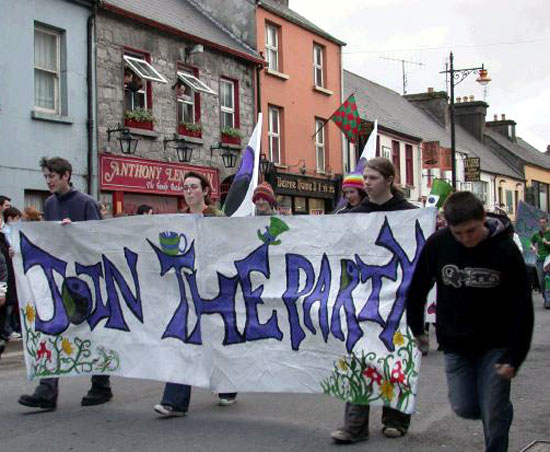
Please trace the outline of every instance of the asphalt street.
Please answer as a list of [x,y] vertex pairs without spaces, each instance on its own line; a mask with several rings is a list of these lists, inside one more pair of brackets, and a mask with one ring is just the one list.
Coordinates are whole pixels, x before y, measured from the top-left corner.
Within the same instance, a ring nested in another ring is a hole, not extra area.
[[[432,337],[430,353],[422,362],[417,411],[413,416],[409,434],[403,438],[389,439],[381,434],[380,407],[371,409],[370,438],[367,442],[346,446],[336,446],[328,435],[343,421],[343,402],[322,395],[278,394],[239,394],[237,404],[227,407],[217,406],[216,397],[206,390],[193,389],[189,415],[183,418],[159,419],[151,409],[160,400],[163,384],[159,382],[113,378],[114,399],[103,406],[81,407],[80,400],[90,386],[88,377],[62,379],[57,410],[52,412],[34,411],[17,404],[19,394],[31,393],[36,383],[26,381],[20,342],[11,342],[0,363],[0,452],[36,451],[129,452],[154,451],[301,451],[369,450],[376,451],[461,451],[483,451],[483,436],[481,422],[461,420],[451,412],[447,399],[442,353],[435,350],[436,344]],[[510,439],[510,451],[520,451],[536,440],[550,440],[550,310],[543,310],[541,296],[535,294],[536,329],[530,353],[513,385],[512,396],[515,412]],[[528,452],[550,452],[549,443],[531,447]]]

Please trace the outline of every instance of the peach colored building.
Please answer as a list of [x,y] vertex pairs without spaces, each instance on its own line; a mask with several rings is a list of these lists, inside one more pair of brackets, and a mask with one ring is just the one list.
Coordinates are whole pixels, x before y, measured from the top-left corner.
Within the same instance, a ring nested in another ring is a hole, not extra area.
[[342,173],[342,132],[331,120],[321,128],[342,102],[342,71],[341,50],[345,43],[334,38],[288,8],[288,2],[270,0],[259,3],[256,13],[256,35],[257,49],[267,62],[267,66],[260,73],[260,103],[264,118],[262,142],[262,151],[273,164],[266,177],[272,184],[283,212],[298,214],[320,214],[330,212],[336,205],[339,177]]

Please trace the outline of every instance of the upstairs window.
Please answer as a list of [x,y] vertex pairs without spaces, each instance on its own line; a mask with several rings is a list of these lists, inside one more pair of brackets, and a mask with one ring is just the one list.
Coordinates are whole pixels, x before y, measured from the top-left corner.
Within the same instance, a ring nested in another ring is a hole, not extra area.
[[317,164],[316,163],[318,173],[324,173],[325,169],[325,131],[324,124],[325,126],[325,121],[316,118],[315,123],[315,129],[317,133],[315,135],[316,160]]
[[221,121],[221,128],[233,128],[238,129],[239,127],[238,108],[237,81],[226,79],[220,79],[220,99]]
[[60,78],[61,66],[60,62],[61,40],[61,33],[41,26],[35,26],[34,35],[34,104],[35,110],[56,114],[61,114],[60,101],[61,87]]
[[413,148],[411,144],[406,144],[405,147],[406,170],[406,186],[414,186],[414,181],[413,158]]
[[314,85],[318,87],[324,87],[324,47],[318,44],[314,44],[313,49],[313,65]]
[[280,115],[280,108],[269,106],[268,129],[269,151],[271,161],[277,164],[281,163],[281,158],[280,154],[281,142]]
[[266,48],[266,56],[268,64],[268,68],[275,71],[279,71],[279,30],[277,26],[268,23],[265,30],[266,40],[265,46]]
[[149,62],[144,59],[133,57],[125,54],[123,58],[126,63],[132,70],[135,73],[141,78],[145,80],[156,82],[167,83],[167,81]]

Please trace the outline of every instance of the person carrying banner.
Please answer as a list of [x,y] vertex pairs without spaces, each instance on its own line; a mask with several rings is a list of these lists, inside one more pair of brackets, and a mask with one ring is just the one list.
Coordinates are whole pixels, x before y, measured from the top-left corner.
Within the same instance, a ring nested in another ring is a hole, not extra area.
[[511,379],[515,377],[529,350],[533,328],[533,308],[526,270],[522,256],[512,238],[513,229],[508,218],[486,213],[481,201],[471,192],[457,192],[449,197],[443,208],[448,227],[441,229],[428,238],[418,260],[408,292],[406,310],[407,322],[415,337],[424,334],[424,304],[428,293],[435,281],[437,288],[436,336],[445,354],[445,367],[448,383],[448,395],[452,409],[458,416],[469,419],[481,419],[483,423],[486,452],[503,452],[508,450],[508,435],[513,416],[513,409],[510,399]]
[[[45,157],[40,160],[40,165],[49,190],[51,194],[46,201],[44,207],[44,220],[49,221],[61,221],[61,225],[67,225],[73,222],[93,220],[100,220],[101,216],[98,203],[92,197],[73,188],[71,183],[72,165],[65,159],[58,157],[48,159]],[[58,396],[58,378],[43,378],[32,395],[22,395],[17,402],[24,406],[49,410],[55,410]],[[81,401],[81,406],[91,406],[105,403],[113,397],[110,385],[109,376],[101,375],[92,375],[91,380],[91,388]]]
[[536,255],[536,268],[540,291],[543,296],[545,306],[550,302],[545,293],[545,285],[544,278],[545,280],[544,263],[545,259],[550,255],[550,231],[548,228],[548,221],[546,217],[540,217],[538,221],[539,225],[539,230],[533,234],[530,240],[532,250]]
[[[367,161],[364,173],[365,189],[367,195],[359,205],[344,213],[365,213],[404,210],[417,208],[408,202],[394,185],[395,175],[395,168],[387,158],[377,157]],[[346,401],[344,426],[331,433],[331,438],[340,444],[352,443],[367,440],[369,436],[369,423],[370,405],[355,405]],[[410,415],[399,411],[390,407],[384,406],[382,413],[383,434],[387,437],[394,438],[404,436],[408,431],[410,423]]]
[[[200,214],[204,216],[225,216],[223,212],[219,210],[211,203],[210,196],[212,189],[208,179],[198,172],[186,172],[183,183],[183,192],[187,207],[183,213]],[[186,415],[189,407],[191,394],[191,386],[186,384],[167,382],[165,386],[162,399],[160,403],[155,405],[153,409],[156,413],[165,418],[172,417],[181,417]],[[236,400],[237,393],[218,393],[219,405],[226,406],[234,404]]]
[[364,177],[360,174],[350,174],[345,176],[342,183],[342,191],[343,197],[347,200],[346,204],[334,213],[338,214],[348,213],[352,209],[360,205],[367,195],[365,189],[365,182]]
[[255,188],[252,199],[256,207],[256,216],[267,216],[276,215],[277,213],[275,209],[276,201],[275,195],[273,190],[270,184],[264,181]]

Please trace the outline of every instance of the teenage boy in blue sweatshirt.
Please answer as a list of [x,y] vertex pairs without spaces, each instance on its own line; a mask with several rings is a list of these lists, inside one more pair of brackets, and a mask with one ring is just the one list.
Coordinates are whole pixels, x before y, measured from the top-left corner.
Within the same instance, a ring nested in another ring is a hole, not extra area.
[[513,415],[513,409],[510,399],[511,381],[516,375],[529,350],[533,328],[533,305],[525,266],[521,253],[513,241],[513,229],[507,217],[485,213],[483,205],[471,192],[456,192],[448,198],[443,208],[448,227],[439,230],[429,237],[419,259],[407,296],[407,322],[416,338],[421,341],[424,333],[424,302],[435,280],[437,287],[436,328],[437,339],[445,354],[445,367],[448,383],[448,394],[453,411],[462,418],[483,420],[486,452],[504,452],[508,450],[508,437]]
[[[63,225],[69,224],[74,221],[100,220],[101,216],[98,203],[92,197],[73,188],[70,182],[72,171],[72,165],[65,159],[58,157],[48,159],[44,157],[39,163],[51,195],[46,201],[44,208],[44,220],[49,221],[61,221]],[[40,382],[35,391],[32,395],[22,395],[18,402],[22,405],[29,407],[47,410],[55,410],[58,396],[58,378],[43,378]],[[95,375],[91,378],[92,387],[80,402],[84,406],[98,405],[109,401],[113,396],[110,386],[109,376]]]

